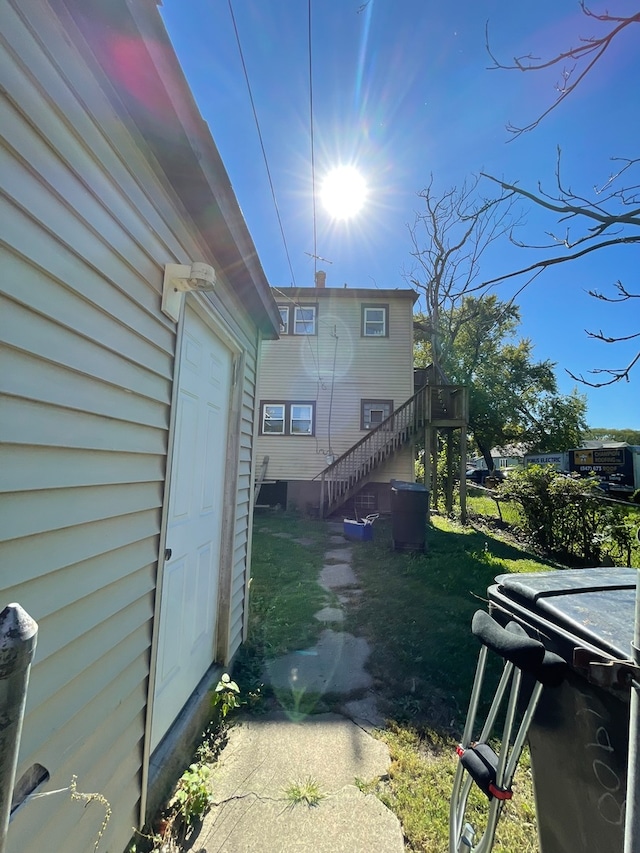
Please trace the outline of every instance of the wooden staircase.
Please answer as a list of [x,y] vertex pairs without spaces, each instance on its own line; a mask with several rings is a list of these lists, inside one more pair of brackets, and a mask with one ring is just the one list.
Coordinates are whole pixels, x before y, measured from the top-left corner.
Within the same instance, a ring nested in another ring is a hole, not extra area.
[[385,420],[367,434],[313,479],[321,479],[321,492],[320,509],[323,516],[330,515],[346,502],[361,488],[372,473],[389,458],[412,441],[414,437],[427,427],[452,427],[465,426],[467,422],[467,395],[465,386],[443,386],[425,385]]

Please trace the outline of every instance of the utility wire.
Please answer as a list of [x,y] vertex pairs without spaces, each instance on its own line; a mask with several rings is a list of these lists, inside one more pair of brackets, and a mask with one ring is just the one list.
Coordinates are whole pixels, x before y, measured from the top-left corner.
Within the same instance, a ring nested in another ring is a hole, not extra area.
[[[297,286],[296,283],[284,230],[278,206],[265,148],[253,96],[235,17],[232,5],[232,0],[228,0],[228,4],[237,44],[251,105],[258,136],[268,178],[270,189],[284,247],[293,286]],[[314,195],[314,252],[315,250],[315,193]]]
[[312,47],[312,0],[308,0],[308,48],[309,82],[310,135],[311,163],[312,187],[313,248],[314,270],[314,287],[317,271],[317,230],[316,197],[315,158],[314,135],[313,100]]

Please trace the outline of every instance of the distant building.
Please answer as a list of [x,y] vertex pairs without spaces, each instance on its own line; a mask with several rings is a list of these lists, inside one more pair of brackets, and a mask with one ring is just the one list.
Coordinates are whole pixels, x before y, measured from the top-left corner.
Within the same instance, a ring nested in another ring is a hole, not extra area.
[[[325,286],[325,273],[317,272],[316,287],[272,289],[280,312],[280,340],[263,342],[259,376],[259,419],[256,449],[258,468],[263,461],[263,479],[259,500],[312,511],[320,510],[322,495],[321,472],[376,430],[394,430],[392,415],[413,395],[413,306],[418,296],[412,289],[368,289]],[[342,495],[346,501],[359,493],[362,512],[388,507],[391,479],[414,480],[414,451],[411,434],[406,432],[371,459],[361,459],[369,467],[358,480],[359,486]]]

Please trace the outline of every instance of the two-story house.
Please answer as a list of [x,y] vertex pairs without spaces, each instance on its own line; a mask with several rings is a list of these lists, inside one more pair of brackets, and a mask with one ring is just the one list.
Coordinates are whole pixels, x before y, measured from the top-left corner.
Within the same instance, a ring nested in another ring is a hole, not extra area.
[[[317,272],[315,287],[272,289],[281,317],[279,340],[263,342],[259,376],[259,422],[256,448],[257,466],[264,460],[260,502],[314,511],[328,504],[324,493],[322,472],[330,466],[339,468],[341,458],[355,446],[362,449],[369,435],[394,422],[393,415],[414,393],[412,315],[417,295],[412,289],[372,289],[325,286],[325,273]],[[391,452],[378,452],[374,463],[368,459],[366,473],[358,479],[358,487],[344,492],[343,507],[362,514],[389,506],[390,479],[414,480],[414,457],[411,439],[396,443]]]

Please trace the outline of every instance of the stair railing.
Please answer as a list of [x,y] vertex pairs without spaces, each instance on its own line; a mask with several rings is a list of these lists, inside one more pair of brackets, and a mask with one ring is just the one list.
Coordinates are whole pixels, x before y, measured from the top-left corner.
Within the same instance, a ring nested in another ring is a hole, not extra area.
[[321,510],[329,511],[348,495],[359,482],[391,455],[407,443],[430,418],[430,386],[424,386],[388,417],[321,472],[314,479],[321,478]]

